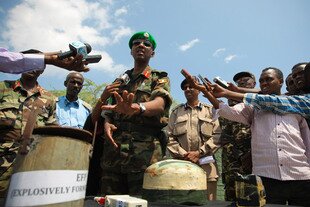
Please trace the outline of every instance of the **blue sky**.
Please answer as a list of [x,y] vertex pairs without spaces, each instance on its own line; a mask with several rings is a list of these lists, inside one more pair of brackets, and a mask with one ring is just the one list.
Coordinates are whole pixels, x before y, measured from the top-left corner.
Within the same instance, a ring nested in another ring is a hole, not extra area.
[[[245,70],[250,71],[258,77],[262,69],[271,66],[280,68],[285,76],[289,74],[292,67],[296,63],[309,61],[310,53],[310,29],[309,25],[310,15],[309,11],[310,1],[304,0],[262,0],[258,1],[236,0],[219,0],[215,1],[203,0],[105,0],[55,0],[51,1],[29,0],[0,0],[0,45],[14,51],[19,51],[33,48],[45,51],[68,50],[68,43],[78,40],[89,43],[93,49],[92,54],[101,54],[103,58],[100,63],[90,65],[91,71],[83,75],[98,84],[111,82],[117,76],[127,69],[132,68],[133,62],[128,45],[129,38],[136,31],[149,31],[155,38],[158,45],[155,56],[149,64],[154,68],[167,71],[171,80],[171,94],[179,102],[185,102],[184,95],[179,86],[183,78],[179,71],[184,68],[194,75],[200,74],[210,79],[219,76],[230,82],[234,74]],[[68,71],[49,66],[39,79],[40,84],[47,89],[64,89],[63,81]],[[0,73],[0,80],[20,78],[19,76]]]

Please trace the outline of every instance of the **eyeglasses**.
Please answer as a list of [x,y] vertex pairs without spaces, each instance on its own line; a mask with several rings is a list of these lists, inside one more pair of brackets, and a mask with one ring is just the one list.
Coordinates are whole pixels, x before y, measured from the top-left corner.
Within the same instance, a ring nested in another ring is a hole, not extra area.
[[139,39],[135,40],[131,43],[135,46],[137,46],[141,44],[141,43],[146,47],[152,47],[153,46],[151,42],[148,40],[137,40]]

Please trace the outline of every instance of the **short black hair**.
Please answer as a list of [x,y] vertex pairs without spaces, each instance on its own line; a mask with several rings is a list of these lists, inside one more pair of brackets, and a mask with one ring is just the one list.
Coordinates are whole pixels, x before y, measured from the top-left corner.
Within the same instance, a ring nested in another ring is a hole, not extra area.
[[277,78],[284,80],[283,79],[283,74],[281,70],[275,67],[268,67],[264,69],[263,68],[262,73],[268,70],[274,70],[277,76]]
[[310,62],[308,62],[305,67],[305,74],[306,74],[310,73]]
[[296,69],[297,68],[302,65],[306,65],[308,63],[306,62],[303,62],[295,64],[292,68],[292,71]]
[[288,78],[293,75],[292,74],[291,72],[290,74],[288,74],[285,80],[286,85],[288,85]]

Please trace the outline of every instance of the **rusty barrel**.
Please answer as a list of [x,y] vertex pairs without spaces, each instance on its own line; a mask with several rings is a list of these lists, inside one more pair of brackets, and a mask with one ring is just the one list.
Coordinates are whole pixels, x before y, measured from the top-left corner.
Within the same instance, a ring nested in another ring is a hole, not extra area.
[[89,153],[91,148],[92,134],[84,130],[67,127],[40,127],[33,130],[32,141],[27,155],[18,155],[14,164],[14,172],[12,176],[9,189],[6,200],[6,206],[10,206],[14,207],[21,206],[37,206],[60,207],[83,207],[85,195],[89,163]]

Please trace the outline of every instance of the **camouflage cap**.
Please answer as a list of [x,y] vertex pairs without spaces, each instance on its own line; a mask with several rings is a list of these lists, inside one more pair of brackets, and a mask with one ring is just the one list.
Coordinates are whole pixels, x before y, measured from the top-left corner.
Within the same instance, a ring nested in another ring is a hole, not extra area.
[[243,77],[249,77],[253,79],[255,82],[255,77],[252,73],[245,71],[241,71],[243,72],[240,72],[236,74],[235,75],[233,78],[233,79],[235,82],[239,79]]
[[135,33],[130,39],[129,42],[129,48],[131,49],[133,45],[133,41],[137,39],[146,39],[150,41],[151,42],[153,46],[153,49],[154,51],[157,45],[156,42],[154,38],[150,33],[145,31],[143,31]]
[[[181,82],[181,86],[180,84],[182,91],[183,89],[185,85],[185,84],[189,83],[187,81],[187,79],[185,79]],[[191,76],[197,81],[200,85],[200,83],[199,79],[195,76]]]

